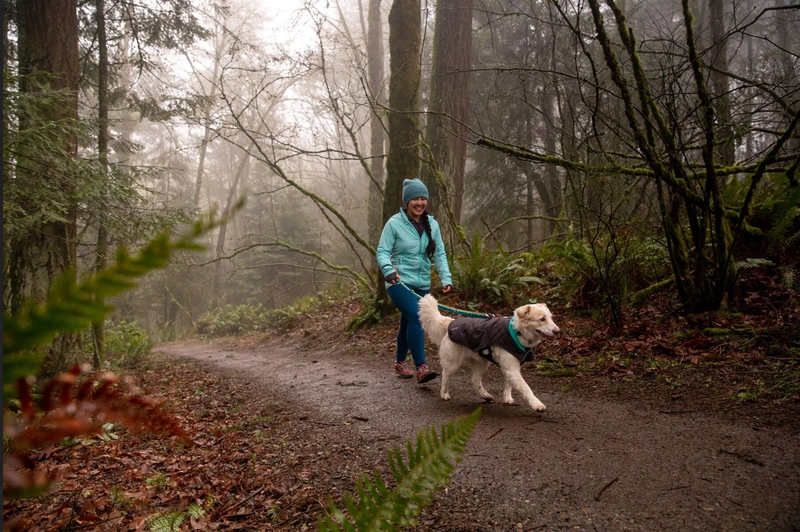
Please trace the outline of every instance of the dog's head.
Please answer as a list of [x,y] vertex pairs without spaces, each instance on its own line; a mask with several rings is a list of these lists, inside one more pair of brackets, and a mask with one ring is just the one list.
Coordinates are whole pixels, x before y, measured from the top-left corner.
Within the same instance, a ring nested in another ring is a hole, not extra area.
[[560,329],[554,322],[552,318],[552,314],[546,305],[541,303],[537,304],[530,304],[517,308],[514,312],[514,324],[521,341],[525,346],[532,347],[536,345],[540,342],[542,336],[554,337],[560,333]]

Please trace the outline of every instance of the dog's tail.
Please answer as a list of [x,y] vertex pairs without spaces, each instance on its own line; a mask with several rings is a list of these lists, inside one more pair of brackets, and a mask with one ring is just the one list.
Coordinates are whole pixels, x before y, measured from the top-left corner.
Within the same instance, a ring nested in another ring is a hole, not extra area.
[[441,345],[442,340],[447,336],[447,329],[449,324],[452,320],[452,318],[444,316],[439,312],[437,300],[429,294],[421,298],[419,302],[419,313],[420,321],[424,330],[430,339],[437,345]]

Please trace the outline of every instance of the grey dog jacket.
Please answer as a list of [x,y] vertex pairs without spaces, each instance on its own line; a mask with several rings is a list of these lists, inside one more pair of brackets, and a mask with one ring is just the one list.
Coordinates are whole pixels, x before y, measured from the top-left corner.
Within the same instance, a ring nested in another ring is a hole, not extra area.
[[466,347],[492,362],[496,364],[492,355],[492,346],[498,346],[515,356],[521,364],[533,359],[535,348],[527,348],[518,343],[511,334],[510,329],[512,318],[508,317],[474,318],[465,318],[461,317],[453,320],[448,326],[448,335],[451,341]]

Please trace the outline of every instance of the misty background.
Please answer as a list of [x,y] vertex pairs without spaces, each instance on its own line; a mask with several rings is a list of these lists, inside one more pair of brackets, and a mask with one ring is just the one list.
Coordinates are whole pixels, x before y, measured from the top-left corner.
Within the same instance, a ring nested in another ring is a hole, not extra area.
[[[198,333],[223,308],[279,309],[322,293],[380,301],[382,285],[373,254],[384,221],[401,207],[397,187],[403,178],[422,177],[431,192],[431,212],[443,226],[449,257],[466,302],[512,305],[503,275],[524,287],[552,283],[552,297],[573,308],[602,308],[621,327],[632,294],[664,282],[689,309],[720,308],[735,291],[736,271],[747,257],[768,261],[792,278],[797,264],[785,254],[798,243],[797,114],[800,103],[800,9],[789,0],[583,1],[352,0],[302,1],[97,1],[59,2],[4,1],[4,310],[13,312],[28,298],[43,300],[55,277],[72,267],[83,278],[112,261],[117,247],[136,249],[166,228],[178,232],[203,213],[214,212],[225,221],[205,237],[205,251],[180,253],[169,265],[114,301],[114,321],[136,321],[154,340],[167,341]],[[76,16],[75,65],[58,54],[39,27],[51,33]],[[479,257],[493,252],[505,258],[501,268],[474,271]],[[410,143],[390,120],[412,116]],[[392,162],[392,152],[413,150],[411,167]],[[391,49],[392,36],[412,38],[409,46]],[[89,352],[97,340],[83,336]]]

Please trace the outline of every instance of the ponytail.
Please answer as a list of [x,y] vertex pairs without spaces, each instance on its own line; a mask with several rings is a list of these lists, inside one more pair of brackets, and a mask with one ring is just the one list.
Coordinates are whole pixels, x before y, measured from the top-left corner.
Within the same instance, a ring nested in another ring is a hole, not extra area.
[[432,236],[432,232],[429,217],[426,210],[421,217],[421,222],[424,230],[428,237],[429,241],[426,248],[426,253],[429,259],[432,260],[436,249],[436,243]]

